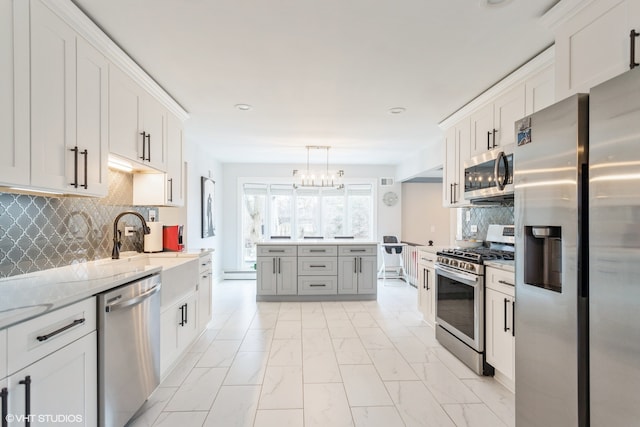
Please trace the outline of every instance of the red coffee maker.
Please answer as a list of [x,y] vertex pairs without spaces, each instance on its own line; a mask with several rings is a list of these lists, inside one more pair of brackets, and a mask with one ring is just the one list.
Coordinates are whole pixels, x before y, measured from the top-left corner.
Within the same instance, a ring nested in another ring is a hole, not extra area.
[[184,250],[183,241],[183,225],[173,225],[169,226],[163,226],[163,251],[176,251],[178,252]]

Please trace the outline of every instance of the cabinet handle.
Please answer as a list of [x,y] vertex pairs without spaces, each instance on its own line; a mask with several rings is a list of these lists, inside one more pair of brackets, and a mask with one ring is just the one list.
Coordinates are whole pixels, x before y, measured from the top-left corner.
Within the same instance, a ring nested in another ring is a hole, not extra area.
[[640,34],[634,29],[633,28],[630,32],[630,69],[634,69],[636,66],[640,65],[639,63],[635,62],[635,38],[639,36]]
[[184,311],[185,311],[186,304],[184,304],[180,306],[181,316],[181,321],[179,324],[180,326],[184,326],[186,323],[185,319],[185,315]]
[[515,337],[515,301],[512,301],[512,327],[511,329],[512,333],[512,337]]
[[507,325],[507,306],[508,302],[509,302],[507,298],[504,298],[504,332],[506,332],[510,329],[509,328]]
[[73,327],[77,325],[83,324],[85,322],[85,318],[80,318],[82,319],[77,319],[73,321],[73,322],[54,331],[50,333],[45,335],[37,336],[37,340],[40,342],[44,341]]
[[308,252],[313,253],[324,253],[327,251],[324,249],[312,249]]
[[497,129],[493,129],[492,132],[492,148],[495,148],[496,146],[496,141],[495,143],[496,138],[496,134],[498,131]]
[[514,286],[514,284],[508,282],[503,280],[498,280],[498,283],[507,285],[512,286]]
[[310,268],[326,268],[326,265],[310,265]]
[[277,265],[278,263],[278,274],[281,274],[281,258],[278,258]]
[[284,250],[277,250],[273,249],[275,250],[268,250],[269,253],[283,253],[286,251]]
[[362,273],[362,259],[360,256],[359,261],[359,272]]
[[74,181],[69,184],[75,188],[78,188],[78,158],[79,150],[77,146],[75,147],[70,149],[70,151],[74,152]]
[[273,274],[276,274],[276,258],[273,258],[272,261],[272,268]]
[[453,183],[453,202],[451,203],[457,203],[457,201],[458,201],[456,196],[457,194],[457,192],[456,192],[458,184],[457,183]]
[[429,279],[428,281],[429,276],[428,271],[427,269],[424,269],[424,273],[426,285],[426,290],[428,291],[430,290],[429,283]]
[[30,427],[30,403],[31,395],[30,397],[31,377],[27,375],[24,380],[20,380],[18,384],[25,385],[25,427]]
[[327,285],[325,284],[311,284],[308,286],[313,287],[324,287]]
[[491,131],[487,131],[487,150],[489,150],[491,149],[491,145],[490,140],[492,132]]
[[351,249],[350,252],[353,253],[359,253],[366,252],[366,249]]
[[188,322],[188,303],[185,303],[184,306],[185,307],[184,314],[184,323],[187,324]]
[[354,274],[357,274],[358,270],[357,271],[358,263],[358,258],[356,258],[358,257],[354,258]]
[[168,179],[169,187],[169,196],[168,201],[172,202],[173,200],[173,193],[172,189],[173,179],[171,178]]
[[146,137],[147,139],[148,147],[147,151],[148,155],[146,160],[150,162],[151,162],[151,135],[149,132]]
[[147,135],[146,131],[144,131],[139,134],[142,135],[142,157],[139,158],[142,159],[144,162],[146,159],[146,135]]
[[86,149],[80,153],[84,156],[84,183],[85,184],[81,185],[84,189],[88,189],[88,169],[87,171],[88,165],[88,149]]
[[8,392],[7,388],[3,388],[0,392],[1,403],[2,407],[1,413],[2,419],[2,427],[6,427],[8,426],[7,422],[8,408]]

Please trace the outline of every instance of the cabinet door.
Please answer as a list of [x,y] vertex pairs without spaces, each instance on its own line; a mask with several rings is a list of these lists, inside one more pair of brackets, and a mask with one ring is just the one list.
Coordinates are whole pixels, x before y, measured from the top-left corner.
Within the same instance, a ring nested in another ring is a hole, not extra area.
[[276,257],[257,257],[257,295],[276,295],[277,291],[277,274],[276,276],[277,269],[276,265],[277,259]]
[[[20,0],[0,0],[0,94],[0,150],[2,154],[0,158],[0,183],[7,185],[19,185],[24,186],[29,184],[30,158],[28,131],[29,118],[28,113],[29,85],[28,61],[20,61],[21,57],[18,52],[28,52],[28,26],[24,25],[20,26],[19,22],[28,22],[28,4]],[[15,97],[13,93],[18,93],[22,96]]]
[[185,299],[181,306],[184,306],[183,313],[184,311],[184,319],[180,322],[178,322],[178,351],[180,355],[193,341],[198,334],[198,321],[197,294],[194,292]]
[[470,120],[466,119],[456,124],[457,134],[456,155],[458,159],[457,162],[457,168],[456,181],[454,187],[455,205],[463,205],[465,202],[465,193],[464,189],[465,175],[465,162],[469,159],[471,155],[470,151],[471,147],[471,135]]
[[67,163],[74,163],[74,154],[69,150],[76,146],[76,61],[76,36],[74,31],[39,1],[32,1],[31,6],[31,171],[31,186],[66,191],[70,189],[67,173]]
[[167,113],[160,103],[154,99],[151,95],[145,93],[143,99],[143,130],[147,133],[146,150],[147,160],[148,165],[162,171],[166,171],[166,135]]
[[[596,85],[629,70],[630,64],[630,41],[629,34],[632,28],[640,32],[640,6],[638,0],[604,0],[590,3],[557,29],[556,34],[556,99],[560,100],[578,92],[587,92]],[[640,62],[640,40],[636,39],[636,62]]]
[[183,128],[182,123],[178,118],[169,113],[167,127],[167,178],[166,204],[172,206],[181,206],[184,204],[183,183]]
[[109,151],[113,153],[133,161],[142,163],[142,136],[141,121],[142,105],[141,88],[114,65],[110,65],[109,70]]
[[435,270],[429,267],[426,271],[426,284],[425,288],[426,292],[426,300],[425,304],[426,310],[426,319],[429,324],[434,325],[435,323],[436,307],[435,309],[436,301],[436,291],[435,287],[436,281],[435,274]]
[[297,295],[297,257],[278,257],[276,261],[277,266],[277,295]]
[[210,269],[200,272],[200,280],[198,290],[198,330],[201,331],[206,328],[212,317],[212,273]]
[[443,176],[443,206],[448,207],[452,205],[453,199],[453,184],[457,181],[458,165],[456,128],[454,126],[446,131],[445,136],[445,156]]
[[178,337],[178,330],[181,319],[181,313],[179,309],[181,302],[171,306],[160,314],[160,364],[161,378],[165,375],[172,366],[178,355],[179,346]]
[[358,294],[358,273],[356,269],[357,263],[355,257],[338,257],[338,294]]
[[[106,196],[108,192],[108,66],[107,60],[94,48],[82,39],[78,38],[77,43],[77,145],[80,151],[78,170],[80,183],[86,184],[86,189],[80,187],[78,192],[100,196]],[[67,177],[73,177],[72,162],[67,162]]]
[[[54,416],[58,414],[77,417],[68,424],[90,426],[97,426],[97,332],[95,331],[62,348],[33,364],[9,377],[9,413],[17,416],[25,414],[25,385],[19,383],[30,377],[30,413],[36,415],[47,415]],[[45,425],[55,424],[55,419],[36,424]]]
[[490,103],[471,115],[470,120],[471,131],[470,157],[473,157],[492,149],[493,145],[494,115],[494,106]]
[[418,264],[418,276],[417,280],[418,298],[418,309],[422,314],[425,321],[426,319],[426,276],[426,270],[422,264]]
[[358,263],[358,294],[373,294],[377,293],[377,257],[367,256],[365,257],[360,257]]
[[519,85],[503,94],[496,99],[494,103],[494,124],[496,132],[495,137],[495,143],[492,139],[492,148],[504,147],[506,145],[515,143],[515,121],[521,119],[525,114],[525,89],[524,85]]
[[486,289],[486,352],[487,362],[500,372],[511,378],[513,374],[513,340],[511,327],[513,327],[511,314],[512,306],[512,297],[492,289]]
[[541,110],[554,103],[555,101],[555,75],[554,66],[552,64],[534,76],[526,80],[525,85],[525,100],[526,102],[525,115],[529,115]]

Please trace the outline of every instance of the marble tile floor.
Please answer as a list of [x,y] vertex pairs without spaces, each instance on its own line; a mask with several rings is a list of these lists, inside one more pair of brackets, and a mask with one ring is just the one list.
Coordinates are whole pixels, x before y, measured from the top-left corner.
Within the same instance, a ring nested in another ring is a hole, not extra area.
[[275,427],[297,426],[318,427],[356,426],[368,427],[423,426],[494,427],[515,425],[514,395],[492,378],[477,376],[437,343],[432,328],[423,322],[417,308],[417,290],[403,282],[387,280],[386,286],[379,280],[377,302],[255,303],[255,281],[224,281],[215,285],[213,294],[214,316],[208,328],[145,404],[128,426],[230,427],[234,426]]

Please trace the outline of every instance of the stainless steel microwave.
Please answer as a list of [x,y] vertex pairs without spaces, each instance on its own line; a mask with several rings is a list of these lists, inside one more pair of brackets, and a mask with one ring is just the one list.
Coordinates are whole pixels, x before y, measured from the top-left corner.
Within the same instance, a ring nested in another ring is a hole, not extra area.
[[478,202],[495,199],[512,199],[514,190],[513,185],[513,145],[511,144],[499,149],[492,150],[470,159],[464,163],[465,167],[464,189],[465,193],[465,199],[474,202]]

